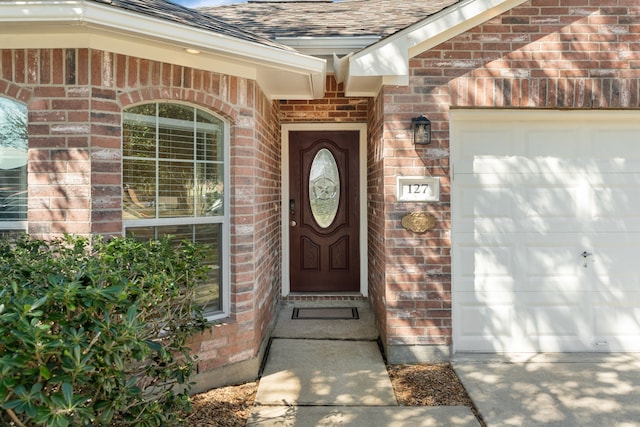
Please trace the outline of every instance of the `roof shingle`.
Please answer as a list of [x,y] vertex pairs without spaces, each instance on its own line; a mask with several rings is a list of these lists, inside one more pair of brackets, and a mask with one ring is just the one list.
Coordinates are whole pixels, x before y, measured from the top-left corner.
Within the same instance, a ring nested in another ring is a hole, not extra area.
[[292,49],[274,41],[267,37],[253,33],[243,26],[241,27],[194,9],[190,9],[165,0],[92,0],[94,2],[126,10],[132,12],[149,16],[153,18],[163,19],[194,28],[210,31],[215,33],[232,37],[242,40],[256,43],[290,51]]
[[352,36],[388,36],[448,7],[461,0],[429,0],[425,1],[389,0],[364,0],[324,1],[251,1],[244,3],[213,7],[204,7],[197,9],[234,26],[241,27],[261,36],[275,40],[280,37],[329,37]]

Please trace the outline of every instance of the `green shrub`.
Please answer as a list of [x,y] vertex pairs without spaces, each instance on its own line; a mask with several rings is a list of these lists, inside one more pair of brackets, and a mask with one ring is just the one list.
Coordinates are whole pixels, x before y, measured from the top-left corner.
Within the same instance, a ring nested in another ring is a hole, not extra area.
[[207,274],[202,262],[204,249],[186,242],[176,245],[167,239],[145,242],[124,238],[89,240],[85,238],[66,236],[53,242],[26,238],[0,242],[0,425],[45,426],[169,426],[181,424],[181,417],[189,409],[188,380],[196,361],[185,344],[189,337],[207,327],[201,311],[194,301],[195,287]]

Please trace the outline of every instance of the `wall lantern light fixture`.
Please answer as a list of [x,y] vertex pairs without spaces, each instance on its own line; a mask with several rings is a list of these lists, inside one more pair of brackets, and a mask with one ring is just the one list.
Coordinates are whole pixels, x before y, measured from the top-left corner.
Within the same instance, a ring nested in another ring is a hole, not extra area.
[[412,118],[413,141],[414,145],[426,145],[431,143],[431,121],[427,118],[422,115],[421,116]]

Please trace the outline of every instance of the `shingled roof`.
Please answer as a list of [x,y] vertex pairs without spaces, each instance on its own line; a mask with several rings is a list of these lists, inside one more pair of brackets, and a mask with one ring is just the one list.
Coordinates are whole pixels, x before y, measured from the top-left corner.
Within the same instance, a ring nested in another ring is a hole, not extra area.
[[284,37],[387,36],[407,27],[456,3],[461,0],[428,0],[422,1],[388,0],[302,1],[251,1],[245,3],[213,7],[204,7],[197,9],[216,18],[273,40]]
[[256,81],[268,99],[309,99],[322,97],[325,92],[327,60],[302,53],[281,43],[195,10],[183,7],[165,0],[0,0],[0,46],[9,49],[38,49],[44,47],[67,48],[85,48],[223,74]]
[[162,19],[194,28],[210,31],[242,40],[287,50],[292,50],[291,48],[276,42],[270,38],[265,36],[252,33],[248,27],[234,25],[234,24],[199,11],[181,6],[165,0],[90,0],[97,3],[106,5],[137,13],[146,15],[153,18]]

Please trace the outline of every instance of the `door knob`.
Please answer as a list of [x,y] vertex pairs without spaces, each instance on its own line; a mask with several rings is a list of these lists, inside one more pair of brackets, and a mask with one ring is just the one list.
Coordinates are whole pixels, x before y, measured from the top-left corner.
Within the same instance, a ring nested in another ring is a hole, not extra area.
[[586,251],[583,251],[580,255],[584,258],[586,258],[592,255],[593,254]]

